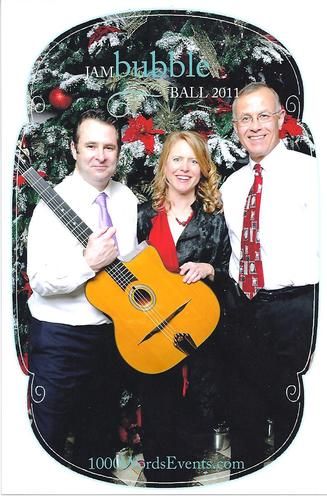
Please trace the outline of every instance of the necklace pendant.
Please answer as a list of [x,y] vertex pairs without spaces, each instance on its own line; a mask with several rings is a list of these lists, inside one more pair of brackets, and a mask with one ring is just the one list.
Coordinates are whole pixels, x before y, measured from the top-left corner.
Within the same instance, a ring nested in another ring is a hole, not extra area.
[[175,219],[179,225],[180,225],[184,227],[187,225],[187,221],[180,221],[176,216]]
[[175,219],[178,224],[184,227],[190,222],[193,217],[193,211],[192,211],[189,217],[184,221],[182,221],[175,216]]

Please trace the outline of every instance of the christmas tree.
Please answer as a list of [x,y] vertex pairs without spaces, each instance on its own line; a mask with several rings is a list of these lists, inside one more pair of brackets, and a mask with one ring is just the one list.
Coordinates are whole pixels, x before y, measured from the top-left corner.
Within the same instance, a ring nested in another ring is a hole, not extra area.
[[[28,149],[34,168],[54,186],[75,168],[70,152],[71,131],[81,112],[90,109],[106,109],[110,115],[117,119],[122,129],[122,146],[117,172],[117,179],[129,185],[141,202],[149,198],[151,193],[151,183],[166,134],[175,130],[196,130],[205,136],[214,161],[224,179],[247,161],[247,155],[239,143],[232,126],[231,105],[239,89],[251,81],[265,81],[279,93],[287,113],[281,136],[287,147],[314,155],[314,146],[309,129],[301,120],[303,107],[303,89],[297,65],[285,47],[273,37],[255,27],[234,19],[202,13],[186,12],[144,12],[140,11],[97,19],[73,28],[50,43],[35,62],[28,87],[28,101],[29,123],[22,129],[18,142],[20,146]],[[36,193],[26,183],[24,177],[16,170],[14,176],[13,221],[13,276],[15,331],[18,353],[23,368],[27,365],[28,329],[27,325],[28,313],[26,302],[31,292],[26,271],[26,244],[29,221],[38,199]]]

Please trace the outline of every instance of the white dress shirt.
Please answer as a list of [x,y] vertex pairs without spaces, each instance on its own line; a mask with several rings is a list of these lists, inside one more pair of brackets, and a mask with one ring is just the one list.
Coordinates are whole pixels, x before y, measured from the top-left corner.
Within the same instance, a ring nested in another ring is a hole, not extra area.
[[[88,265],[83,255],[84,248],[65,226],[47,206],[44,202],[40,201],[34,211],[29,227],[27,251],[27,271],[31,287],[33,291],[28,303],[32,316],[39,320],[74,325],[93,325],[111,322],[104,314],[89,303],[84,293],[84,286],[86,281],[95,276],[94,272]],[[129,188],[111,179],[106,189],[108,209],[115,228],[120,255],[126,255],[134,250],[137,243],[136,233],[137,223],[137,199]],[[98,230],[99,207],[94,201],[100,192],[84,180],[76,170],[73,174],[65,178],[55,189],[58,193],[89,227],[93,231]]]
[[[314,158],[301,153],[288,150],[281,141],[261,162],[263,182],[260,213],[259,230],[264,276],[264,288],[268,290],[277,289],[289,286],[299,286],[317,283],[319,278],[318,261],[319,252],[318,247],[318,186],[316,162]],[[250,163],[231,175],[221,187],[224,211],[232,248],[229,270],[231,277],[238,283],[243,213],[246,199],[253,182],[254,176],[253,168],[256,162],[250,159]]]

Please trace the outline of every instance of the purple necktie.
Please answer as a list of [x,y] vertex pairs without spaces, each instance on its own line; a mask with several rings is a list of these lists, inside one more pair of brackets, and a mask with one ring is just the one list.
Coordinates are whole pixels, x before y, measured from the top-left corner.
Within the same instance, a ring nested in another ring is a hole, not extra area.
[[[107,206],[107,200],[108,196],[105,192],[101,192],[97,197],[95,201],[99,207],[100,212],[99,217],[99,225],[101,228],[108,227],[112,227],[113,225],[112,220],[108,211]],[[113,239],[118,249],[118,245],[117,241],[116,236],[114,233],[113,238]]]

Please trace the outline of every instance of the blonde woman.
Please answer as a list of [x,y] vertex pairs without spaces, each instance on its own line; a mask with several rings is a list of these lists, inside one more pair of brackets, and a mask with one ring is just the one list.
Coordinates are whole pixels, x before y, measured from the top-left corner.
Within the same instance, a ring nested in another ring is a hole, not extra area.
[[[210,156],[206,142],[197,132],[172,132],[166,139],[154,180],[152,201],[139,206],[138,219],[138,241],[146,240],[157,249],[167,269],[182,275],[184,281],[190,285],[200,279],[205,280],[220,295],[227,279],[230,247],[218,189],[219,176]],[[196,470],[173,466],[169,457],[174,456],[178,459],[191,460],[196,458],[196,453],[192,447],[197,435],[209,433],[217,422],[218,415],[224,411],[219,405],[217,387],[217,360],[214,347],[215,339],[215,333],[187,360],[187,366],[178,366],[162,374],[142,377],[142,411],[144,435],[143,439],[145,466],[144,472],[150,486],[170,486],[179,486],[196,476]],[[156,461],[161,463],[156,467]]]

